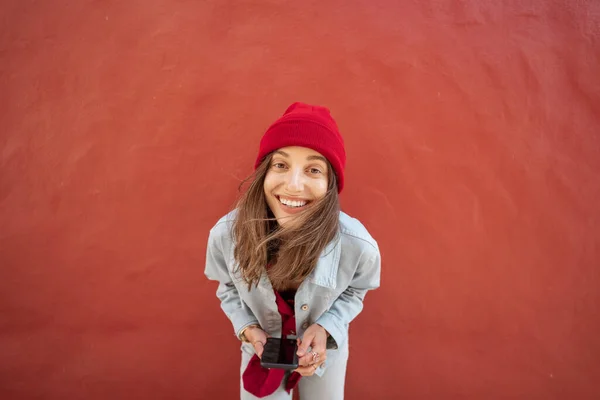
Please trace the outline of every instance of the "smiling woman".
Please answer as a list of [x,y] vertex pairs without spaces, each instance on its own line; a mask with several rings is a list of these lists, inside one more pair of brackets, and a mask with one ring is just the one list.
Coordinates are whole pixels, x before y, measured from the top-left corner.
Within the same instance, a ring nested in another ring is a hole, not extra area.
[[[338,194],[343,190],[346,154],[342,137],[327,108],[295,102],[266,132],[261,141],[253,175],[249,179],[249,187],[242,195],[233,211],[219,220],[210,232],[205,273],[208,278],[219,282],[217,293],[221,307],[232,323],[237,337],[241,339],[242,371],[241,399],[291,399],[291,391],[298,386],[301,399],[343,399],[348,349],[348,325],[362,310],[366,291],[379,287],[380,257],[378,245],[361,223],[340,210]],[[261,358],[268,337],[297,339],[298,368],[292,371],[279,368],[270,360],[266,369],[261,366]]]
[[322,199],[327,192],[328,182],[328,162],[322,155],[314,150],[303,147],[293,146],[281,149],[274,152],[264,183],[264,188],[267,204],[280,225],[285,225],[293,222],[291,217],[305,210],[312,205],[314,200]]

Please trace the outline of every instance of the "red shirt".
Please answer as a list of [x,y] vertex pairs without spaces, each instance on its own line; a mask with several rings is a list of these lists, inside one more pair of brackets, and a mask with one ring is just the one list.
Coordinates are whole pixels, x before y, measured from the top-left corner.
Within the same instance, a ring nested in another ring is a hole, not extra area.
[[[261,398],[269,395],[276,391],[285,377],[285,371],[281,369],[271,369],[263,368],[257,355],[255,354],[250,361],[242,376],[244,389],[257,397]],[[275,291],[277,307],[282,319],[282,339],[289,335],[296,335],[296,326],[294,308],[294,302],[295,290],[280,293]],[[285,388],[288,393],[296,387],[301,377],[300,373],[294,372],[288,377]]]

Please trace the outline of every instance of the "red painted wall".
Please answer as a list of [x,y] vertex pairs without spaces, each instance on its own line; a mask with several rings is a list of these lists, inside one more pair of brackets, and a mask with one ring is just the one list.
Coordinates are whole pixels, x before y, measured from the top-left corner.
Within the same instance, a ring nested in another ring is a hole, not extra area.
[[1,1],[0,10],[0,399],[234,399],[238,394],[239,350],[214,294],[216,286],[202,276],[208,228],[233,205],[239,180],[250,173],[259,137],[293,100],[329,105],[345,136],[348,152],[347,185],[342,197],[343,209],[362,220],[380,243],[383,257],[382,288],[367,297],[365,312],[352,324],[347,399],[598,399],[600,372],[600,1],[585,1],[257,1]]

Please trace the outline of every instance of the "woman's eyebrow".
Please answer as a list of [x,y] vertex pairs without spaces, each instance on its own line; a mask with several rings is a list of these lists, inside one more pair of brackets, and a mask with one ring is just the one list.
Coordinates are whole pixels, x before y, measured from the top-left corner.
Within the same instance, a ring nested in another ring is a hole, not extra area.
[[[307,160],[311,161],[312,160],[318,160],[327,163],[327,159],[325,157],[314,155],[312,155],[307,157]],[[277,150],[273,153],[275,154],[279,154],[285,157],[289,158],[289,154],[281,150]]]
[[312,155],[307,157],[307,160],[319,160],[324,162],[327,163],[327,159],[321,156]]

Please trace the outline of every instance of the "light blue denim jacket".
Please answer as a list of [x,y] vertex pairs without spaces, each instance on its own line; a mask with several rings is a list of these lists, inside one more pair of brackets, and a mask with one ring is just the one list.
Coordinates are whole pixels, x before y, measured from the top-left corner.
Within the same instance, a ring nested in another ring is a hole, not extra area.
[[[234,245],[231,233],[231,228],[236,212],[235,210],[219,220],[210,232],[208,241],[205,274],[208,279],[218,281],[219,285],[216,293],[221,302],[221,308],[231,321],[237,338],[245,327],[251,324],[259,324],[270,336],[279,337],[291,335],[301,337],[306,329],[313,323],[317,323],[326,329],[331,335],[328,342],[327,364],[334,362],[339,349],[347,346],[349,323],[363,310],[363,301],[367,291],[378,288],[380,284],[381,259],[378,244],[359,221],[342,212],[339,214],[340,230],[338,237],[327,245],[318,260],[316,268],[300,286],[295,295],[296,332],[281,332],[282,320],[277,308],[274,291],[265,273],[257,286],[249,290],[247,284],[240,278],[234,256]],[[325,365],[316,372],[320,377],[325,371]]]

